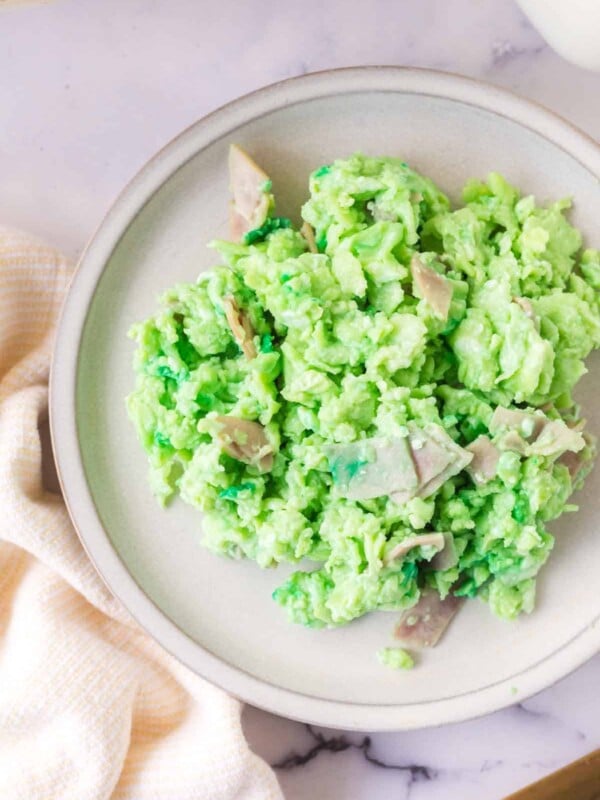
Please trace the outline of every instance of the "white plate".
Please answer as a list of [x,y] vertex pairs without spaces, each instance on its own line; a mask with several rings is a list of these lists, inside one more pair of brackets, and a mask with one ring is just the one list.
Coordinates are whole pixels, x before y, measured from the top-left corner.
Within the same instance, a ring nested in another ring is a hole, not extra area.
[[[132,343],[125,337],[130,324],[154,312],[157,295],[177,281],[191,281],[216,258],[204,245],[216,235],[226,235],[227,180],[226,153],[231,140],[243,144],[272,176],[280,212],[297,217],[311,169],[354,151],[401,156],[456,198],[464,180],[496,170],[541,200],[573,195],[576,200],[574,220],[598,246],[600,152],[593,142],[548,112],[504,92],[454,76],[393,68],[362,68],[311,75],[275,85],[230,104],[191,127],[156,156],[124,191],[88,248],[72,286],[60,327],[53,370],[51,421],[59,469],[70,512],[87,551],[107,584],[145,629],[190,668],[243,699],[283,715],[336,727],[364,729],[404,729],[460,720],[506,706],[564,676],[600,649],[598,573],[600,552],[595,500],[600,494],[600,470],[595,471],[578,501],[582,510],[553,525],[557,546],[540,579],[536,613],[509,625],[494,618],[483,603],[469,602],[439,647],[423,655],[417,670],[400,674],[379,666],[374,652],[389,641],[395,614],[377,613],[336,631],[310,631],[289,624],[269,596],[290,569],[262,571],[253,563],[229,562],[200,548],[202,515],[178,501],[168,510],[160,510],[146,482],[146,460],[124,410],[124,396],[133,388]],[[600,410],[592,398],[600,364],[596,362],[579,391],[593,428],[600,432]]]

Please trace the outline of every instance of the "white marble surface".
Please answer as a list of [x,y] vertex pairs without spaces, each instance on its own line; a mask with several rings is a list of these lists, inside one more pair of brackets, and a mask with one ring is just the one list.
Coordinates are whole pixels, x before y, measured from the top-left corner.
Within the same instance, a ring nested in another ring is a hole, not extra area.
[[[583,71],[560,60],[545,44],[510,0],[304,0],[218,0],[56,0],[45,3],[0,4],[0,221],[34,231],[76,257],[120,188],[167,139],[208,111],[242,93],[281,78],[322,68],[368,63],[427,66],[483,78],[546,104],[600,139],[600,75]],[[383,800],[483,800],[499,798],[600,745],[600,660],[599,656],[558,685],[516,707],[476,721],[422,732],[372,735],[369,748],[361,735],[307,730],[305,726],[247,708],[245,722],[251,745],[271,763],[288,762],[278,773],[288,800],[362,800],[367,797]],[[309,756],[315,754],[303,767],[291,755]]]

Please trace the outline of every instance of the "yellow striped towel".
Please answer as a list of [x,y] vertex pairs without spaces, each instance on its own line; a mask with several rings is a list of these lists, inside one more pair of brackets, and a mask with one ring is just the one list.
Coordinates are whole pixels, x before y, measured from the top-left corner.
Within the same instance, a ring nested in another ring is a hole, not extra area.
[[19,233],[0,228],[0,798],[7,800],[282,800],[276,778],[267,765],[249,750],[240,725],[241,704],[177,663],[136,626],[101,582],[79,544],[60,496],[44,489],[41,476],[42,452],[39,429],[47,414],[47,380],[56,319],[69,279],[69,267],[58,253]]

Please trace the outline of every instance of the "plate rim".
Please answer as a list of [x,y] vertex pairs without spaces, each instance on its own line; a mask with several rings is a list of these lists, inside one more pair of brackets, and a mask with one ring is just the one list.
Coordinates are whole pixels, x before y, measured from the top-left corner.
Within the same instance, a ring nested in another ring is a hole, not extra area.
[[200,150],[252,120],[283,107],[326,96],[367,92],[394,92],[434,96],[461,102],[504,117],[534,132],[572,156],[600,181],[600,147],[592,138],[541,105],[481,81],[435,70],[386,66],[367,66],[327,70],[279,81],[230,102],[192,124],[163,147],[141,169],[119,195],[87,245],[72,278],[57,329],[50,376],[50,428],[58,475],[68,512],[85,551],[106,586],[143,629],[169,653],[200,676],[246,702],[291,719],[347,730],[394,731],[428,727],[471,719],[511,705],[555,683],[600,651],[600,626],[590,624],[543,661],[531,666],[519,676],[519,697],[511,693],[511,678],[457,697],[413,705],[362,704],[321,698],[274,685],[220,659],[186,634],[145,593],[127,569],[101,523],[85,475],[76,425],[76,390],[79,350],[88,311],[107,262],[134,219],[168,178]]

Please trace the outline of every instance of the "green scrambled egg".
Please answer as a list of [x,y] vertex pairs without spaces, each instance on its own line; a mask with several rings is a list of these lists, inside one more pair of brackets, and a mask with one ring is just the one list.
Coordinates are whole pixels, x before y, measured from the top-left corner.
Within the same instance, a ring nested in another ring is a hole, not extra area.
[[[302,208],[303,230],[272,214],[271,194],[261,204],[268,216],[236,242],[212,242],[223,264],[167,291],[153,317],[134,326],[136,387],[128,399],[128,409],[150,461],[150,481],[163,504],[176,494],[203,513],[198,525],[204,545],[222,556],[254,559],[260,567],[304,562],[272,595],[293,622],[317,628],[343,625],[370,611],[413,608],[426,588],[445,596],[480,597],[500,617],[511,618],[533,609],[536,576],[553,548],[548,522],[577,508],[568,502],[591,468],[594,450],[571,392],[586,370],[584,360],[600,343],[600,253],[582,249],[581,234],[567,221],[568,200],[541,207],[496,175],[465,185],[462,207],[454,208],[435,184],[396,159],[356,156],[319,168],[310,176],[310,197]],[[386,651],[382,660],[408,666],[402,651]],[[272,188],[262,173],[261,192]]]

